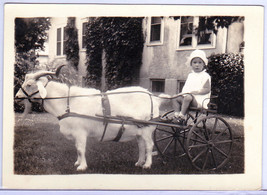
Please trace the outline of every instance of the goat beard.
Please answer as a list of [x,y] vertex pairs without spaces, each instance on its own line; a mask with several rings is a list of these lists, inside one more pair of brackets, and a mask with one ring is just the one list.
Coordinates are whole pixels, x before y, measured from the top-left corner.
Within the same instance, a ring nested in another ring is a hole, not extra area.
[[28,113],[31,111],[32,105],[29,101],[25,99],[23,102],[24,106],[25,106],[24,111],[22,115],[22,119],[25,119]]

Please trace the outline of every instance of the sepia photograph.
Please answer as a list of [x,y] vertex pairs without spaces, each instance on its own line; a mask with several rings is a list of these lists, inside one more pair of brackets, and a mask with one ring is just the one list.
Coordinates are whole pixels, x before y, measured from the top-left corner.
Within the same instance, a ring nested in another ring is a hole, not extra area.
[[[261,114],[262,98],[250,107],[252,91],[255,95],[262,94],[261,83],[262,77],[258,74],[262,69],[263,46],[251,47],[263,40],[262,11],[259,7],[242,7],[226,6],[228,11],[221,11],[220,6],[215,6],[213,11],[207,6],[186,6],[187,10],[182,6],[141,6],[67,5],[22,5],[26,10],[15,12],[20,5],[6,5],[5,32],[5,74],[4,105],[9,105],[4,117],[9,113],[9,120],[5,120],[3,143],[4,184],[11,188],[41,189],[45,188],[60,189],[221,189],[259,189],[261,185]],[[257,18],[258,32],[247,32]],[[84,180],[89,179],[90,185],[78,183],[73,177],[80,177]],[[244,186],[244,180],[255,177],[249,186]],[[254,91],[245,90],[250,85],[254,86]],[[10,178],[25,182],[12,183]],[[259,56],[259,60],[250,60],[254,56]],[[61,8],[63,12],[57,13],[56,8]],[[194,186],[194,181],[198,181],[198,185]],[[41,179],[39,184],[35,179]],[[256,11],[261,14],[255,16]]]

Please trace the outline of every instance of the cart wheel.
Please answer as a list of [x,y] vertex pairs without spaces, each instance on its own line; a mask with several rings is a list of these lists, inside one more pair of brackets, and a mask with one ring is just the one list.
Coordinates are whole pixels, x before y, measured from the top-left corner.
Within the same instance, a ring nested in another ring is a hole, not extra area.
[[[176,157],[180,157],[185,155],[186,154],[184,146],[186,141],[188,132],[190,128],[189,127],[179,128],[160,125],[157,125],[157,126],[154,132],[154,142],[157,149],[159,153],[163,159],[171,158],[172,159]],[[186,120],[187,124],[192,126],[193,122],[193,118],[192,115],[188,114]],[[167,114],[162,116],[166,117],[167,115],[169,122],[172,120],[170,116],[171,115],[173,115],[173,111],[170,111],[164,114]]]
[[193,166],[200,170],[215,170],[220,168],[225,165],[230,156],[232,147],[233,140],[231,127],[229,125],[225,120],[220,117],[212,116],[208,116],[201,119],[199,119],[189,132],[187,137],[186,146],[187,152]]

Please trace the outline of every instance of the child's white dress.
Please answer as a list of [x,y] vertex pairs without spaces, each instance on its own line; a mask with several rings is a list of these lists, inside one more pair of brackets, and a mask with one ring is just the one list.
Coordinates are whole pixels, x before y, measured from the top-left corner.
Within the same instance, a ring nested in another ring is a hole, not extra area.
[[[182,93],[189,93],[192,91],[197,91],[203,89],[204,86],[208,79],[211,86],[211,79],[210,75],[205,71],[207,70],[203,70],[202,72],[197,73],[193,71],[189,74],[184,86],[182,90]],[[207,98],[210,98],[211,93],[207,93],[209,94],[201,95],[194,95],[195,98],[198,104],[198,108],[202,108],[202,107],[207,109],[209,107],[207,106],[210,100],[209,99],[205,100]],[[204,99],[205,101],[203,102]]]

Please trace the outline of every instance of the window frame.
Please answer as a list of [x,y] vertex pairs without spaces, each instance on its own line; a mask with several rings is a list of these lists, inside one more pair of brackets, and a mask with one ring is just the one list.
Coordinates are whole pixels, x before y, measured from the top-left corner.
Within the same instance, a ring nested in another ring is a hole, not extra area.
[[[64,50],[66,40],[65,31],[66,26],[59,26],[57,27],[56,28],[56,57],[63,57],[67,55],[65,53]],[[58,32],[59,28],[61,32],[60,33],[60,40],[58,40]],[[58,43],[60,43],[60,54],[58,54]]]
[[[151,78],[150,81],[150,87],[151,91],[150,89],[151,92],[156,94],[157,93],[165,93],[166,81],[166,79],[156,78]],[[163,87],[163,91],[153,91],[153,82],[157,81],[156,82],[162,81],[164,86]]]
[[[177,80],[177,89],[176,89],[177,95],[178,93],[181,93],[186,81],[186,80]],[[180,87],[181,86],[181,83],[183,85],[182,87]],[[182,83],[183,83],[183,84]]]
[[[148,31],[147,42],[147,46],[152,46],[163,45],[164,33],[164,17],[159,17],[153,16],[155,17],[148,17]],[[160,18],[161,23],[160,32],[160,40],[152,41],[151,40],[151,32],[152,22],[152,18]]]
[[86,34],[85,33],[84,24],[86,26],[88,22],[89,21],[82,21],[82,26],[81,41],[81,50],[86,50],[86,45],[85,40]]
[[212,44],[197,44],[198,38],[199,37],[195,34],[194,29],[196,29],[198,27],[199,19],[201,16],[192,16],[193,18],[193,30],[192,41],[192,45],[190,46],[180,46],[181,27],[181,18],[185,16],[180,16],[182,17],[178,20],[177,35],[177,39],[176,44],[177,44],[176,48],[178,48],[175,50],[187,50],[204,49],[212,49],[216,48],[216,41],[217,37],[215,33],[214,32],[210,30],[212,38],[211,43]]

